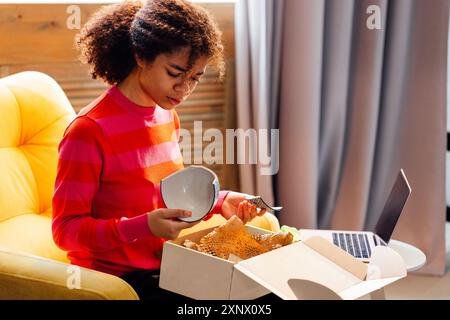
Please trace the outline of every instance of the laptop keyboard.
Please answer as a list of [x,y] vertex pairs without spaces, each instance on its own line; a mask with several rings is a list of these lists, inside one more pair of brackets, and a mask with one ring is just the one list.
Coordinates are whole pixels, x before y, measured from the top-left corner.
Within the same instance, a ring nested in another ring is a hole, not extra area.
[[369,258],[371,255],[371,250],[370,245],[367,234],[343,233],[332,232],[333,243],[354,256],[354,257],[359,258]]

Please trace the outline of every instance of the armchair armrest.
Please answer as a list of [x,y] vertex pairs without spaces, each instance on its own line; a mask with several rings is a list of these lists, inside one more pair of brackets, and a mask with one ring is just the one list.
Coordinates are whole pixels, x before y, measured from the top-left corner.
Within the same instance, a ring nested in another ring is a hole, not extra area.
[[[0,299],[29,299],[64,300],[68,299],[83,300],[101,300],[106,299],[135,300],[139,299],[137,294],[130,285],[120,278],[112,275],[36,256],[25,253],[13,251],[6,248],[0,248]],[[71,276],[80,275],[79,288],[70,288]]]
[[267,212],[262,216],[258,216],[249,222],[247,224],[252,226],[276,232],[280,231],[280,224],[278,219],[274,214]]

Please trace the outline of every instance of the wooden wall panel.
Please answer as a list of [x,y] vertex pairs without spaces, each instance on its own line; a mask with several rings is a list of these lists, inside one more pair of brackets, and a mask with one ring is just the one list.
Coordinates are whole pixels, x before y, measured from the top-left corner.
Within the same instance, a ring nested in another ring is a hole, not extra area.
[[[77,54],[74,44],[74,37],[79,30],[67,28],[67,21],[71,14],[66,12],[70,4],[0,4],[0,46],[1,50],[0,59],[0,65],[4,65],[28,63],[51,63],[73,61]],[[211,4],[202,4],[215,18],[223,34],[227,59],[234,56],[234,4]],[[102,5],[98,4],[76,4],[80,8],[81,18],[81,25]]]
[[[0,6],[0,26],[1,30],[0,45],[2,49],[0,56],[0,64],[4,65],[28,63],[53,63],[70,61],[74,61],[77,56],[74,44],[74,37],[78,30],[67,28],[67,20],[71,14],[66,12],[70,4],[23,4],[9,5],[5,4]],[[80,4],[81,24],[101,5],[98,4]]]
[[[0,4],[0,76],[4,76],[22,71],[29,70],[41,71],[50,75],[59,83],[67,95],[72,105],[77,112],[105,91],[109,87],[100,80],[90,79],[88,66],[82,64],[77,60],[78,54],[75,48],[74,41],[75,36],[79,30],[67,28],[67,20],[71,13],[66,11],[71,4]],[[182,127],[193,131],[194,121],[201,121],[204,129],[217,128],[224,132],[226,128],[235,128],[234,97],[235,93],[233,73],[229,72],[223,82],[218,82],[214,73],[209,70],[189,100],[177,108],[180,118]],[[215,18],[223,33],[228,72],[234,62],[234,5],[229,3],[210,3],[202,4]],[[235,165],[224,165],[220,164],[204,165],[214,170],[218,175],[223,188],[231,188],[235,190],[239,188],[237,169]],[[102,4],[77,4],[80,9],[81,27],[87,20]],[[190,154],[194,155],[193,148]],[[203,143],[204,147],[209,143]]]

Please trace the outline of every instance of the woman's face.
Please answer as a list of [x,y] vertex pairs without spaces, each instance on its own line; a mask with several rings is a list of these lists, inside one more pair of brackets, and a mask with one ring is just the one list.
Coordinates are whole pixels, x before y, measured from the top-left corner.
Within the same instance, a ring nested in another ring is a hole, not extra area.
[[160,54],[152,64],[138,59],[139,76],[138,79],[141,89],[146,96],[161,107],[167,110],[173,109],[188,98],[195,88],[205,71],[208,60],[207,57],[202,56],[197,59],[191,69],[187,71],[189,55],[189,49],[186,48],[176,53],[168,54]]

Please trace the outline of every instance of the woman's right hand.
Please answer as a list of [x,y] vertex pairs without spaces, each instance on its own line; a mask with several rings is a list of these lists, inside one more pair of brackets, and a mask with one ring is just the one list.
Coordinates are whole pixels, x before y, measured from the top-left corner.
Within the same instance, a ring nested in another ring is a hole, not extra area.
[[175,218],[182,217],[189,217],[193,214],[189,211],[178,209],[157,209],[147,214],[147,219],[148,225],[151,231],[155,236],[167,239],[173,240],[177,238],[181,230],[192,227],[201,221],[193,222],[184,222]]

